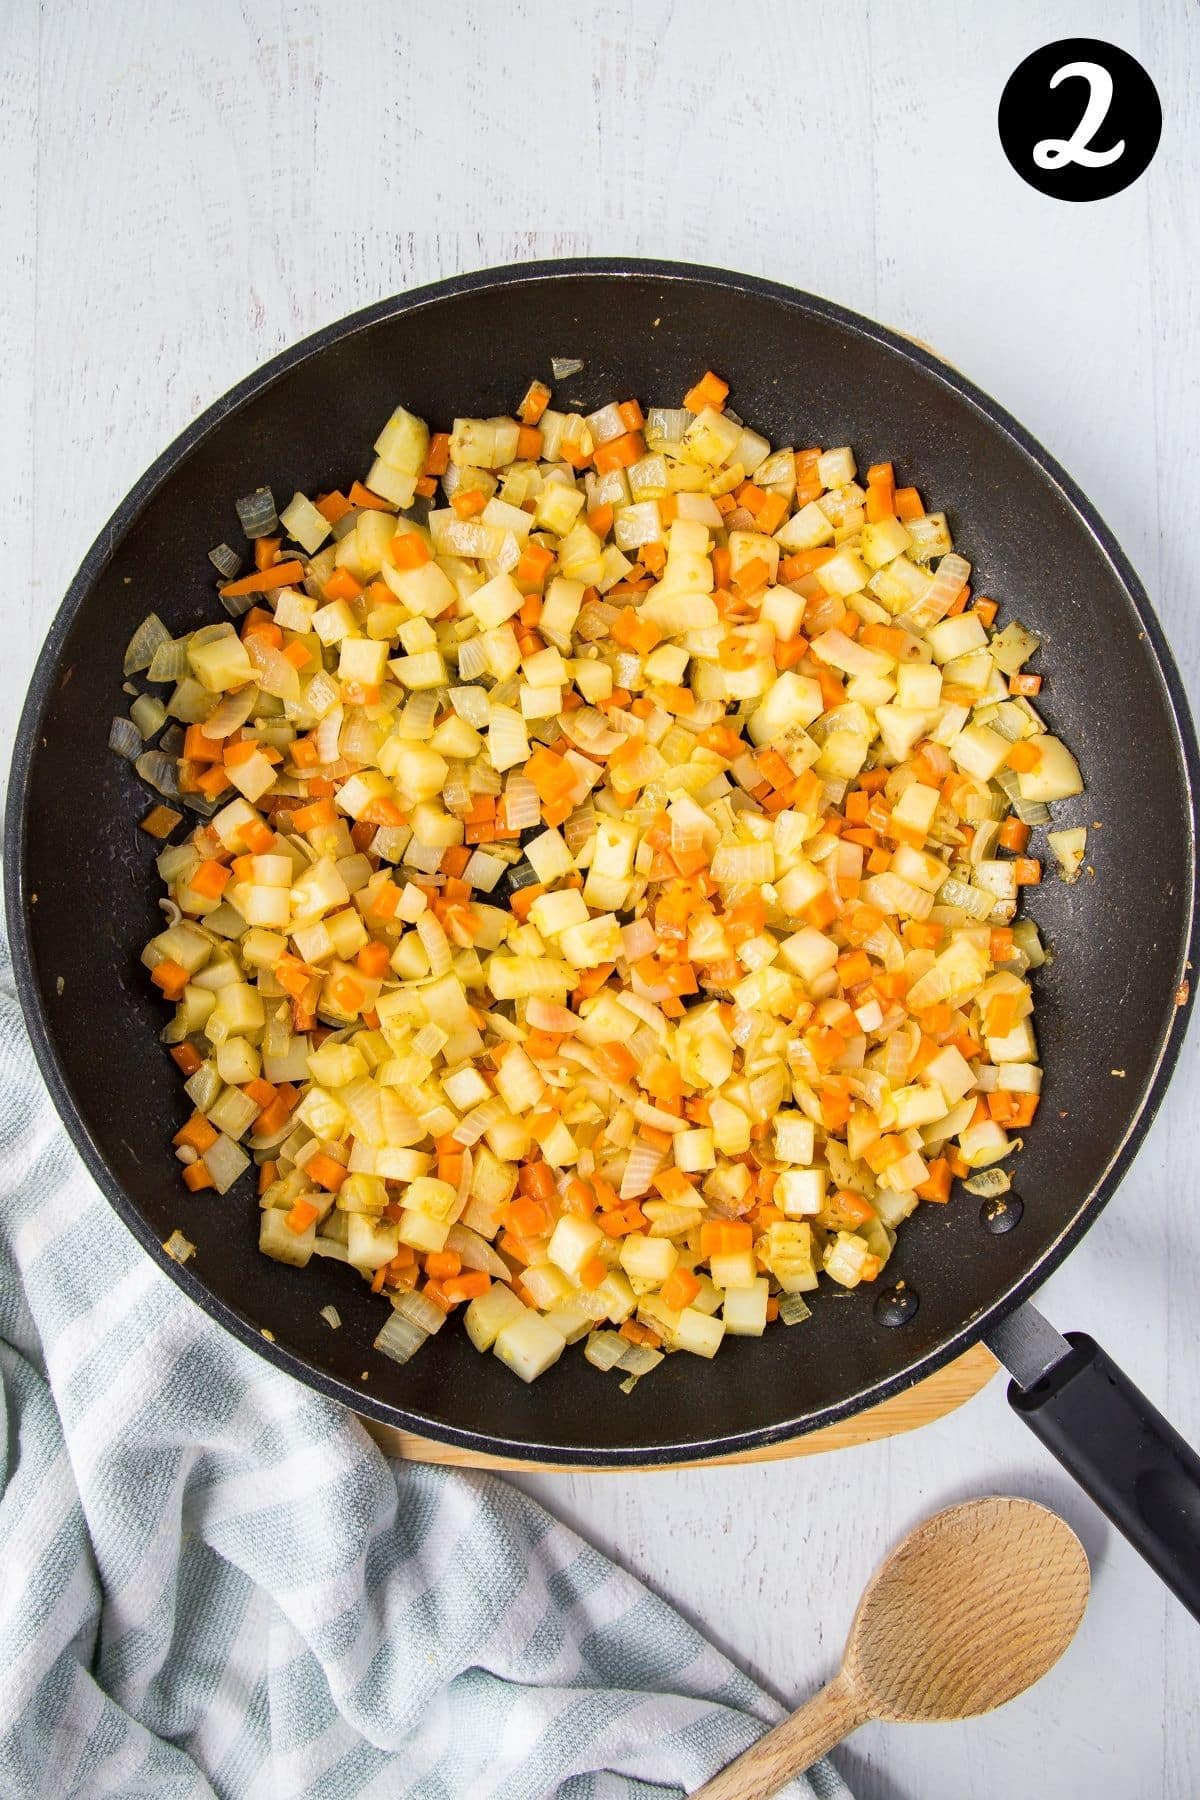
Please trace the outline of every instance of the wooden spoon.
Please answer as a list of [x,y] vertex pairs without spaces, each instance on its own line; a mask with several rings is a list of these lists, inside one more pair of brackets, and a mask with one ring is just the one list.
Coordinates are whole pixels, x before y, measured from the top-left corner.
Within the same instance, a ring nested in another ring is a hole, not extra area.
[[1038,1681],[1066,1650],[1082,1618],[1089,1590],[1089,1570],[1082,1544],[1062,1519],[1039,1505],[1011,1497],[972,1500],[939,1513],[912,1530],[877,1570],[862,1597],[851,1628],[841,1669],[826,1687],[695,1793],[692,1800],[763,1800],[869,1719],[903,1722],[956,1720],[984,1713],[1008,1701]]

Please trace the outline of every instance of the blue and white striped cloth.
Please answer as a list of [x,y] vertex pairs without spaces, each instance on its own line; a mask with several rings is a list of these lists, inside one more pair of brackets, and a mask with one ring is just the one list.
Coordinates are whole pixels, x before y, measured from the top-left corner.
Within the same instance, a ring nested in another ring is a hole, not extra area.
[[[388,1462],[352,1415],[259,1361],[194,1307],[136,1246],[83,1169],[56,1119],[34,1065],[0,940],[0,1361],[6,1426],[0,1445],[0,1794],[23,1797],[349,1797],[659,1800],[696,1786],[749,1743],[781,1710],[665,1604],[521,1494],[495,1478]],[[788,1793],[850,1800],[841,1779],[824,1763]]]

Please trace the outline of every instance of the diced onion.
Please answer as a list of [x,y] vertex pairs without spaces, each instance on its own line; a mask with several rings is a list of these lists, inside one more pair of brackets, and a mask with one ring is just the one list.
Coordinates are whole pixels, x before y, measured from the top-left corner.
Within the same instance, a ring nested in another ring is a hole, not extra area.
[[374,1348],[398,1364],[406,1364],[427,1342],[430,1334],[396,1312],[387,1320],[374,1340]]
[[[118,715],[112,721],[108,741],[108,747],[124,758],[132,762],[137,760],[141,755],[143,741],[141,733],[131,719]],[[177,792],[170,797],[177,797]]]
[[[520,415],[453,419],[440,495],[412,505],[444,442],[401,404],[390,411],[365,479],[387,508],[297,493],[281,518],[265,485],[236,504],[250,539],[285,530],[307,555],[286,586],[230,582],[242,559],[227,543],[211,552],[227,614],[176,640],[152,613],[127,647],[125,673],[173,684],[161,699],[127,683],[131,717],[115,722],[109,742],[172,806],[143,821],[152,835],[195,812],[187,841],[156,847],[162,917],[142,963],[172,1009],[159,1035],[183,1065],[194,1118],[175,1150],[187,1187],[226,1194],[259,1163],[261,1249],[283,1264],[338,1260],[392,1308],[377,1348],[404,1364],[461,1304],[470,1340],[529,1382],[576,1342],[628,1392],[672,1352],[712,1356],[725,1335],[759,1334],[770,1312],[799,1323],[818,1284],[875,1282],[904,1219],[926,1201],[953,1202],[953,1170],[972,1170],[969,1193],[997,1196],[1042,1092],[1028,973],[1047,959],[1035,926],[1016,907],[1040,871],[1012,821],[1051,822],[1048,804],[1082,791],[1078,766],[1012,677],[1039,645],[1018,623],[992,629],[992,602],[965,611],[971,565],[955,551],[947,514],[894,498],[886,464],[859,479],[853,449],[772,447],[728,407],[726,383],[709,371],[679,406],[648,408],[612,392],[575,400],[527,382]],[[1049,835],[1068,879],[1087,853],[1083,826]],[[554,358],[557,379],[583,364]]]
[[187,673],[187,639],[167,640],[156,648],[147,672],[147,679],[156,683],[177,682]]
[[208,558],[221,577],[226,581],[233,580],[241,570],[243,559],[227,543],[221,543],[208,552]]
[[235,502],[235,509],[246,536],[252,540],[275,533],[278,523],[278,518],[272,493],[269,487],[263,486]]
[[[166,799],[176,800],[181,798],[175,761],[156,749],[137,755],[135,767],[139,776]],[[191,800],[190,795],[184,799]]]
[[126,677],[150,669],[156,651],[161,645],[170,642],[170,633],[157,614],[151,613],[141,623],[130,640],[123,659],[123,672]]

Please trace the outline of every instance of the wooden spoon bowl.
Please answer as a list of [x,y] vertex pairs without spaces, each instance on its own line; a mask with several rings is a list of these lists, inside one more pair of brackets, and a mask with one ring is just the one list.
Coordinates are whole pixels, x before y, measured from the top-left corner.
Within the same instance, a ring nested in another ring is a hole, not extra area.
[[1026,1500],[997,1497],[966,1502],[937,1514],[912,1531],[877,1570],[862,1597],[852,1625],[841,1670],[824,1690],[764,1737],[699,1791],[694,1800],[762,1800],[868,1719],[907,1722],[949,1721],[975,1716],[1005,1703],[1040,1680],[1066,1650],[1082,1618],[1089,1591],[1088,1563],[1079,1539],[1055,1513]]

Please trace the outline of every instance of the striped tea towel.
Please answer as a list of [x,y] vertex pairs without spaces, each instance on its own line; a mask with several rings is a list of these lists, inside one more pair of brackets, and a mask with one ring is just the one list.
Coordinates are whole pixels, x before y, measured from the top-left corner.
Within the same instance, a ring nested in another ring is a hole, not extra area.
[[[375,1797],[648,1800],[695,1787],[751,1742],[780,1709],[670,1609],[519,1492],[493,1477],[388,1462],[351,1414],[261,1362],[196,1309],[137,1247],[77,1160],[36,1073],[0,939],[0,1360],[6,1428],[0,1450],[0,1793],[7,1797],[109,1796]],[[835,1771],[821,1763],[788,1794],[850,1799]]]

